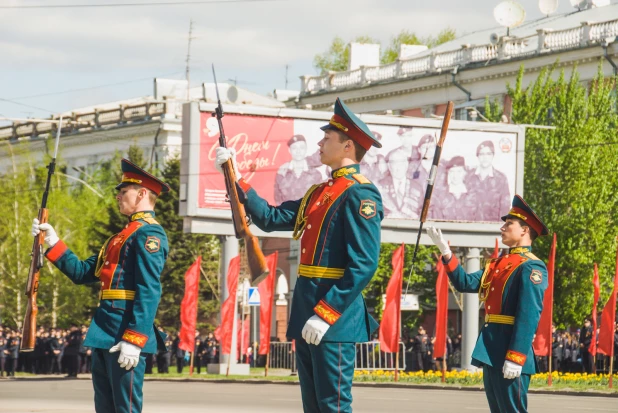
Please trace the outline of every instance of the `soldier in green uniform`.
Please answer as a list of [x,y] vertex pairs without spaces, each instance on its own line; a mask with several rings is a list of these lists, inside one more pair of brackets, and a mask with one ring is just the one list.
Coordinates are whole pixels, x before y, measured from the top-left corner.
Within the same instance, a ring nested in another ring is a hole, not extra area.
[[[302,236],[299,275],[294,291],[287,337],[296,340],[296,356],[304,411],[312,413],[352,412],[351,388],[354,371],[355,342],[368,341],[378,325],[369,314],[361,293],[376,271],[380,247],[380,231],[383,212],[381,196],[376,187],[361,174],[359,164],[365,152],[372,146],[381,146],[367,126],[337,98],[334,115],[323,129],[325,133],[319,144],[320,161],[332,169],[331,179],[318,185],[313,185],[302,199],[287,201],[278,206],[271,206],[236,172],[241,187],[248,195],[245,207],[255,224],[264,231],[293,231],[296,239]],[[231,158],[235,166],[235,153],[225,148],[217,148],[216,168]]]
[[501,219],[506,222],[501,228],[502,243],[509,247],[509,252],[498,258],[489,260],[484,270],[467,274],[451,252],[439,229],[428,227],[427,231],[434,244],[440,249],[449,278],[458,291],[469,293],[478,292],[480,300],[485,303],[485,320],[472,355],[472,364],[483,369],[484,385],[491,413],[527,413],[527,394],[531,375],[537,372],[532,344],[542,310],[544,293],[548,284],[546,265],[531,252],[532,242],[539,236],[547,235],[549,231],[539,218],[520,196],[515,195],[510,212]]
[[84,345],[92,348],[92,373],[95,398],[95,409],[97,413],[139,413],[142,408],[142,389],[145,366],[145,354],[152,354],[165,343],[153,324],[161,295],[160,275],[169,251],[166,233],[155,219],[154,207],[157,197],[163,192],[169,191],[168,185],[123,158],[122,163],[123,176],[116,196],[121,214],[128,216],[128,222],[121,232],[110,237],[102,247],[100,253],[82,261],[61,241],[50,224],[40,224],[35,218],[32,228],[33,236],[45,230],[45,242],[49,247],[44,256],[76,284],[101,283],[100,302],[89,327]]

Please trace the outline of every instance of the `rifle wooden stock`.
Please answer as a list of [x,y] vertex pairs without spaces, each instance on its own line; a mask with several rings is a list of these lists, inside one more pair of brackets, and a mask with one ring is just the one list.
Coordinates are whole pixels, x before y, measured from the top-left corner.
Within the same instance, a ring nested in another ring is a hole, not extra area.
[[[34,239],[31,256],[31,261],[30,265],[26,291],[27,301],[27,307],[23,322],[22,333],[22,338],[20,346],[20,351],[25,352],[33,351],[35,346],[36,336],[36,330],[38,309],[37,302],[37,294],[39,285],[40,269],[42,267],[43,253],[43,247],[45,234],[42,230]],[[41,224],[47,222],[48,218],[48,210],[45,208],[41,208],[38,215],[38,219]]]
[[260,282],[269,274],[269,272],[264,255],[260,247],[258,238],[252,234],[248,226],[244,206],[240,201],[236,183],[236,177],[232,165],[232,161],[228,160],[222,167],[224,172],[226,187],[231,208],[235,234],[238,239],[244,239],[252,286],[256,286]]

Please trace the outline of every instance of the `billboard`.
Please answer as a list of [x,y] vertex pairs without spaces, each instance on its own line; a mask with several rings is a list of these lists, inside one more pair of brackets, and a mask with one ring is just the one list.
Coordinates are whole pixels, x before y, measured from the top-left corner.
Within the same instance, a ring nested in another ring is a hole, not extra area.
[[[451,121],[439,166],[428,218],[445,231],[471,235],[496,234],[500,217],[508,211],[514,193],[522,194],[523,128],[512,125]],[[277,205],[287,200],[302,198],[309,186],[330,179],[330,169],[320,163],[318,143],[325,134],[319,129],[330,120],[330,113],[291,109],[241,108],[225,107],[226,114],[223,120],[228,147],[236,149],[239,172],[269,204]],[[401,238],[392,234],[417,229],[428,175],[441,125],[440,120],[373,115],[361,115],[383,148],[371,148],[360,163],[361,173],[374,183],[381,193],[385,214],[383,238],[397,242]],[[185,187],[186,198],[180,212],[187,217],[212,219],[211,224],[222,224],[230,217],[223,178],[214,167],[215,150],[219,145],[219,132],[216,119],[212,117],[213,104],[187,104],[183,118],[183,165],[187,176],[180,181]],[[186,225],[201,232],[210,226],[210,233],[221,233],[211,225],[194,225],[190,218]],[[475,241],[480,246],[493,246],[493,236],[484,235],[484,241]]]

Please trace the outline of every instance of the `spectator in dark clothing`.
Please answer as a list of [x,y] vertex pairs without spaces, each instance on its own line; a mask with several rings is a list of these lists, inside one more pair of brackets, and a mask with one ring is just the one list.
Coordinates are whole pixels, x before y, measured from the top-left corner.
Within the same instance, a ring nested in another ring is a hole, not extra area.
[[18,333],[14,333],[9,336],[7,335],[8,344],[7,345],[7,366],[8,364],[7,372],[7,376],[15,376],[15,372],[17,371],[19,355],[19,350],[21,341]]
[[561,362],[564,357],[564,343],[562,338],[560,334],[556,332],[555,326],[552,326],[552,371],[559,371]]
[[181,374],[183,372],[185,352],[180,347],[179,349],[180,340],[179,336],[176,336],[172,344],[172,352],[175,356],[176,360],[177,373]]
[[430,358],[428,363],[426,358],[430,357],[429,339],[425,331],[424,327],[420,326],[418,329],[418,334],[414,338],[414,348],[413,367],[413,371],[428,371],[431,360]]
[[171,359],[171,355],[170,350],[172,346],[172,341],[168,336],[165,342],[166,350],[159,350],[157,353],[157,368],[159,373],[165,374],[169,373],[169,368]]
[[580,344],[580,353],[584,372],[588,373],[592,373],[593,369],[593,357],[589,350],[593,337],[593,330],[591,325],[591,321],[588,316],[584,321],[584,326],[581,330],[579,342]]
[[48,374],[61,374],[62,370],[61,360],[62,358],[62,343],[58,336],[58,332],[52,329],[48,343],[50,364],[49,365]]
[[215,365],[218,361],[217,351],[218,343],[216,339],[213,334],[214,333],[209,333],[207,339],[206,338],[207,357],[206,364],[210,364],[215,363]]
[[8,352],[7,347],[7,340],[1,328],[0,329],[0,377],[4,376],[5,369],[6,365],[6,361]]
[[194,352],[194,357],[193,364],[194,368],[197,368],[197,373],[200,374],[202,365],[201,364],[201,355],[199,349],[202,345],[202,340],[199,334],[198,330],[197,329],[195,333]]
[[65,362],[67,369],[67,377],[77,377],[79,369],[79,352],[82,345],[82,333],[76,325],[72,325],[69,333],[66,339],[66,344],[64,350],[64,354],[63,361]]

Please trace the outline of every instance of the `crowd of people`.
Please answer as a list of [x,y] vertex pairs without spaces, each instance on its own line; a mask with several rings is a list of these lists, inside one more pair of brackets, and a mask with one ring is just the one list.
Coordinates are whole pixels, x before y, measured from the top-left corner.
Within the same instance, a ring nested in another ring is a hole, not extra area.
[[33,351],[27,352],[20,352],[21,340],[21,332],[0,327],[0,376],[14,376],[16,372],[24,372],[36,374],[65,374],[69,377],[76,377],[78,373],[90,373],[91,357],[91,349],[82,345],[87,331],[87,326],[72,325],[69,330],[52,328],[48,329],[41,327],[37,330],[35,344]]
[[[19,352],[22,339],[20,331],[16,331],[0,326],[0,376],[14,376],[16,372],[22,372],[43,375],[65,375],[69,377],[77,377],[77,373],[91,373],[91,349],[83,345],[88,330],[86,326],[72,325],[69,329],[49,328],[41,327],[37,330],[35,344],[33,351],[27,352]],[[159,351],[155,354],[146,354],[146,374],[152,374],[155,365],[158,373],[169,373],[172,362],[176,367],[176,372],[181,374],[190,361],[190,354],[178,347],[180,340],[177,335],[166,339],[167,351]],[[193,365],[199,374],[210,363],[215,363],[219,362],[218,343],[212,332],[203,337],[196,331],[195,344],[196,352],[194,356]]]
[[[40,327],[37,332],[34,350],[30,352],[20,352],[21,332],[0,327],[0,376],[14,376],[16,372],[25,372],[35,374],[65,375],[69,377],[76,377],[78,373],[90,373],[91,363],[91,349],[83,345],[87,330],[86,326],[71,325],[70,329],[61,329]],[[589,350],[593,337],[592,321],[587,317],[582,328],[571,331],[558,331],[554,326],[552,349],[552,371],[578,373],[606,372],[609,364],[609,358],[599,353],[593,356]],[[405,371],[438,371],[442,369],[443,359],[434,357],[434,347],[435,337],[429,336],[423,326],[419,326],[415,334],[406,330],[402,339],[404,345]],[[167,351],[159,351],[155,354],[146,354],[146,374],[152,374],[155,365],[158,373],[168,374],[175,365],[175,372],[181,374],[191,363],[189,352],[179,348],[180,339],[178,335],[168,336],[166,343]],[[219,362],[219,344],[213,334],[202,335],[196,331],[193,363],[194,371],[198,374],[205,372],[208,364]],[[457,369],[461,367],[462,334],[447,335],[446,370]],[[241,361],[254,366],[263,366],[264,361],[254,357],[252,347],[248,347]],[[547,372],[549,367],[547,356],[536,356],[539,372]],[[614,344],[614,354],[618,356],[618,326],[616,326]],[[365,365],[362,352],[357,352],[358,365]],[[375,350],[379,349],[377,338],[374,338]]]

